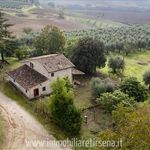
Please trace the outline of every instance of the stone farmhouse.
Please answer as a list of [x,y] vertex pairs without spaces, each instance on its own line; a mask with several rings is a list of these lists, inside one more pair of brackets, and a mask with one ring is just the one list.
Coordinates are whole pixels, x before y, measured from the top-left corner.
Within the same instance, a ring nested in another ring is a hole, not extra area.
[[30,58],[22,62],[22,66],[16,69],[9,72],[8,73],[8,81],[24,94],[28,99],[33,99],[41,96],[48,95],[52,92],[50,85],[52,84],[52,82],[58,78],[68,77],[72,84],[73,82],[73,76],[79,75],[83,75],[84,73],[76,69],[75,70],[75,65],[70,62],[63,54],[52,54],[50,55],[46,55],[38,57]]

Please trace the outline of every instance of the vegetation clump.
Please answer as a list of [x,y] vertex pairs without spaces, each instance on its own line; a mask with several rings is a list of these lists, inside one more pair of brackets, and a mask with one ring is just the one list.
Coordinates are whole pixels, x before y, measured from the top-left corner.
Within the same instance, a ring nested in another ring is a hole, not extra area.
[[51,114],[57,125],[61,127],[64,130],[71,135],[75,135],[79,134],[81,127],[82,120],[80,111],[75,107],[73,100],[74,99],[73,96],[72,89],[70,86],[68,79],[59,79],[59,78],[53,83],[52,88],[53,92],[50,98],[50,108]]
[[15,44],[13,40],[12,42],[13,37],[11,31],[10,33],[9,29],[12,25],[8,23],[8,20],[4,18],[4,14],[1,12],[0,13],[0,51],[2,62],[5,62],[5,55],[9,53],[10,55],[10,53],[12,54],[14,53],[10,51],[12,50],[13,51]]
[[149,135],[150,127],[150,119],[149,106],[144,106],[140,108],[137,109],[137,110],[131,107],[127,107],[122,104],[117,105],[117,109],[113,111],[112,116],[115,124],[115,128],[113,129],[109,129],[100,133],[99,138],[101,140],[113,140],[118,141],[118,139],[121,139],[122,140],[122,144],[118,147],[114,148],[117,150],[122,149],[142,149],[144,150],[149,149],[150,145],[149,138],[150,140],[150,133]]
[[116,73],[121,70],[122,71],[123,71],[125,66],[125,62],[124,59],[118,56],[114,56],[116,57],[111,57],[109,60],[108,64],[109,68],[111,68],[113,73]]
[[86,73],[87,74],[95,74],[96,72],[96,67],[100,67],[100,68],[105,66],[106,59],[104,53],[104,46],[103,42],[97,40],[92,38],[86,37],[87,38],[80,39],[77,45],[73,50],[72,59],[72,61],[78,69]]
[[121,103],[122,103],[126,106],[134,106],[135,104],[135,102],[133,98],[131,98],[126,94],[125,94],[122,92],[118,90],[117,90],[112,93],[103,93],[97,100],[98,103],[101,104],[101,105],[105,111],[110,113],[114,110],[115,110],[118,104]]
[[65,45],[65,37],[63,33],[63,32],[60,31],[60,29],[54,26],[55,27],[50,26],[46,26],[42,31],[34,40],[34,45],[36,49],[37,53],[37,55],[51,54],[55,53],[60,52],[62,51]]
[[109,92],[113,92],[116,86],[109,78],[102,80],[99,78],[92,78],[91,83],[91,90],[93,98],[97,98],[103,93]]
[[121,91],[129,95],[129,96],[134,98],[137,102],[141,102],[146,100],[148,97],[148,91],[145,86],[140,83],[137,79],[138,78],[132,77],[129,78],[122,82],[121,86],[120,87]]
[[148,85],[149,87],[149,91],[150,89],[150,71],[146,71],[143,76],[143,78],[145,85]]

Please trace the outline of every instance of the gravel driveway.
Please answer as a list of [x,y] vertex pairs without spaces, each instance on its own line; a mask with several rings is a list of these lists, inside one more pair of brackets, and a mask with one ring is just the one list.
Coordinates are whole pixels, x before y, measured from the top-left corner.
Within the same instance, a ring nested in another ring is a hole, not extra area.
[[7,123],[7,131],[6,142],[4,148],[4,150],[49,150],[56,150],[69,149],[67,148],[61,148],[58,146],[52,146],[52,144],[50,144],[50,141],[56,142],[55,138],[51,135],[50,136],[40,123],[25,110],[14,101],[7,97],[3,94],[0,91],[0,112],[2,116],[3,116]]

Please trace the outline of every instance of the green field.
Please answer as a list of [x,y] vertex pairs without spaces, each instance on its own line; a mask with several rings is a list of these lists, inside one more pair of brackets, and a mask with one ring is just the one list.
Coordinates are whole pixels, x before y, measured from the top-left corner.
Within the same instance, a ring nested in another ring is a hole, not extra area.
[[[144,72],[148,70],[150,70],[150,51],[146,51],[142,52],[137,52],[133,54],[129,54],[131,55],[125,57],[125,65],[124,76],[127,77],[137,77],[139,81],[142,81]],[[100,72],[102,72],[106,74],[110,74],[110,71],[107,65],[104,67],[106,68],[100,69]],[[111,56],[108,56],[108,60],[109,58]]]

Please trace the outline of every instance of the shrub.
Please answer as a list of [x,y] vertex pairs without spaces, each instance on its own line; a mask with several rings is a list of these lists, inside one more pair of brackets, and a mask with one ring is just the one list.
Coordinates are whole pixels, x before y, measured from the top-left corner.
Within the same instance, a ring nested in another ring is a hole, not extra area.
[[114,83],[109,79],[108,78],[104,80],[102,80],[99,78],[93,78],[91,81],[91,88],[92,96],[95,98],[99,97],[102,93],[109,92],[113,92],[115,88],[115,87]]
[[23,30],[24,33],[26,34],[30,34],[32,32],[32,28],[28,27],[24,27]]
[[144,83],[149,86],[149,91],[150,89],[150,70],[148,71],[146,71],[143,76]]
[[28,53],[28,47],[24,45],[22,46],[20,46],[17,50],[16,48],[15,55],[18,59],[18,60],[22,60],[22,59],[27,57]]
[[129,106],[134,106],[135,102],[133,98],[131,98],[126,94],[125,94],[122,92],[118,90],[117,90],[115,91],[113,92],[115,93],[105,93],[100,96],[101,97],[97,99],[97,102],[100,103],[105,110],[105,111],[110,113],[111,112],[116,109],[116,106],[120,103],[122,102],[124,105]]
[[148,97],[148,91],[144,85],[142,85],[138,80],[137,82],[137,78],[132,77],[127,79],[123,82],[122,83],[120,87],[122,92],[126,93],[127,94],[131,97],[135,97],[133,98],[138,102],[146,100]]
[[52,84],[52,88],[53,92],[50,98],[50,106],[51,114],[53,118],[57,124],[58,125],[68,133],[71,135],[75,135],[79,134],[81,127],[82,120],[80,111],[76,108],[73,102],[73,97],[72,88],[70,87],[69,80],[66,79],[68,78],[63,79],[59,79],[59,78]]
[[122,70],[123,70],[125,66],[125,62],[124,59],[118,56],[114,57],[111,57],[109,60],[108,64],[109,68],[111,68],[113,73],[117,73],[117,71]]
[[[141,107],[136,110],[133,110],[128,107],[124,107],[123,105],[119,105],[115,111],[113,111],[113,118],[115,122],[115,126],[116,125],[114,129],[109,129],[105,131],[102,131],[99,136],[100,138],[100,140],[105,141],[110,140],[117,141],[118,139],[122,139],[124,143],[120,143],[115,149],[116,150],[125,150],[129,149],[136,150],[148,150],[150,147],[150,141],[149,143],[150,135],[149,133],[150,129],[150,115],[149,110],[150,108],[146,106]],[[113,149],[111,146],[110,149]],[[121,113],[121,117],[120,115]],[[120,144],[120,148],[119,146]]]

